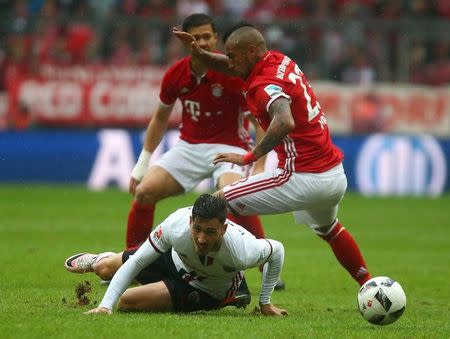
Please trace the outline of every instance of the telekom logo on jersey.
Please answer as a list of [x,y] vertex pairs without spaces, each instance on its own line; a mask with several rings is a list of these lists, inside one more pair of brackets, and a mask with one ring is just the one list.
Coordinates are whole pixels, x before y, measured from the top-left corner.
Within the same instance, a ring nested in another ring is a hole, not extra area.
[[445,157],[440,146],[432,136],[398,136],[378,134],[368,138],[360,150],[356,165],[356,178],[358,189],[365,195],[429,195],[433,196],[441,194],[444,189],[447,172]]
[[186,110],[191,116],[191,117],[194,121],[198,121],[201,113],[200,112],[200,103],[195,101],[187,100],[185,100],[184,103]]

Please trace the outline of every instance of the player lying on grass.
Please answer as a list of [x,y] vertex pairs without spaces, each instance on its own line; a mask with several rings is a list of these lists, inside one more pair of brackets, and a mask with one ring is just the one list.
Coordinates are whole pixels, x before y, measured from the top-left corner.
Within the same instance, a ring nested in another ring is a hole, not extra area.
[[[226,219],[227,208],[225,200],[208,194],[203,194],[197,199],[192,207],[182,208],[173,213],[160,224],[137,250],[130,250],[117,254],[109,252],[97,255],[86,253],[77,254],[70,257],[65,261],[65,266],[69,271],[77,273],[94,272],[101,278],[107,280],[112,279],[100,305],[86,313],[102,313],[111,314],[118,300],[118,309],[124,311],[177,312],[187,312],[216,309],[232,304],[237,305],[236,294],[242,281],[245,269],[264,264],[261,292],[259,298],[261,313],[265,315],[288,315],[287,311],[279,308],[271,303],[271,295],[280,275],[284,259],[284,247],[279,241],[265,239],[257,239],[242,227]],[[242,296],[242,306],[246,306],[250,301],[250,294]],[[135,278],[142,286],[126,289]]]

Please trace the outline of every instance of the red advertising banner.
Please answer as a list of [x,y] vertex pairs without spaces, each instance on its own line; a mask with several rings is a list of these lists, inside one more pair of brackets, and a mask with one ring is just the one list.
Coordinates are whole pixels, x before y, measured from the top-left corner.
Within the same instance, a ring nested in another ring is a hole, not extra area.
[[[153,112],[157,108],[160,83],[164,73],[164,69],[160,67],[116,67],[98,66],[76,67],[59,67],[48,65],[42,67],[39,76],[24,79],[20,78],[10,80],[8,91],[9,96],[8,111],[11,118],[20,117],[25,110],[37,124],[46,125],[84,126],[88,127],[107,126],[130,126],[145,127],[148,123]],[[180,109],[176,107],[171,117],[171,125],[177,124],[180,119]]]
[[[7,113],[10,120],[18,119],[26,113],[37,123],[43,125],[101,127],[109,126],[132,127],[146,127],[158,103],[159,86],[165,70],[161,67],[111,67],[105,66],[61,67],[48,65],[41,67],[39,76],[32,78],[21,78],[11,79],[9,83]],[[450,137],[450,87],[407,86],[379,84],[368,87],[316,81],[312,84],[334,134],[351,134],[381,132],[413,134],[424,133]],[[180,107],[178,103],[171,117],[171,125],[176,126],[180,120]]]
[[317,94],[320,103],[327,117],[328,122],[335,134],[345,134],[350,133],[359,134],[378,132],[398,133],[411,134],[424,133],[442,136],[450,136],[450,87],[437,87],[377,84],[370,87],[344,85],[333,83],[318,82],[313,85]]

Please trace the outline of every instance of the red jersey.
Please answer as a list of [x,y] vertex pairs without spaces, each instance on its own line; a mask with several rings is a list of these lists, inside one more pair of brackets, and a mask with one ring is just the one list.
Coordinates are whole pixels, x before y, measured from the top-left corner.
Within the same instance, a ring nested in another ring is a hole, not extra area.
[[190,143],[216,143],[248,148],[250,140],[248,132],[248,122],[245,116],[247,109],[241,90],[243,82],[240,78],[229,76],[209,69],[206,74],[200,78],[193,74],[190,64],[191,58],[190,56],[175,63],[166,73],[162,81],[160,96],[160,101],[167,106],[173,104],[178,97],[182,103],[182,121],[180,127],[180,138]]
[[268,111],[270,104],[279,97],[286,97],[290,102],[291,109],[295,124],[294,129],[284,138],[283,142],[274,148],[279,160],[278,167],[291,171],[300,172],[321,173],[339,164],[343,158],[343,154],[332,142],[324,114],[306,78],[295,62],[288,57],[278,52],[268,50],[257,63],[250,75],[244,84],[243,89],[246,100],[251,112],[258,120],[264,130],[268,130],[271,120]]

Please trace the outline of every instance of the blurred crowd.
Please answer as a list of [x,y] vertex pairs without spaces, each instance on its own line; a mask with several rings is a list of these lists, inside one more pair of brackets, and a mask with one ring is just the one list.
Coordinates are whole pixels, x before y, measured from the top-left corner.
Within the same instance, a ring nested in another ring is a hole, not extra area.
[[[217,18],[219,33],[235,22],[245,20],[253,23],[265,33],[270,49],[278,49],[294,58],[310,78],[367,84],[377,81],[402,81],[435,85],[450,84],[450,36],[448,28],[450,24],[450,0],[13,0],[0,0],[0,91],[5,90],[9,77],[36,72],[40,64],[48,63],[58,65],[102,64],[115,65],[164,65],[172,63],[185,53],[180,44],[171,36],[171,26],[180,24],[187,15],[197,12],[207,13]],[[443,30],[435,23],[443,23]]]

